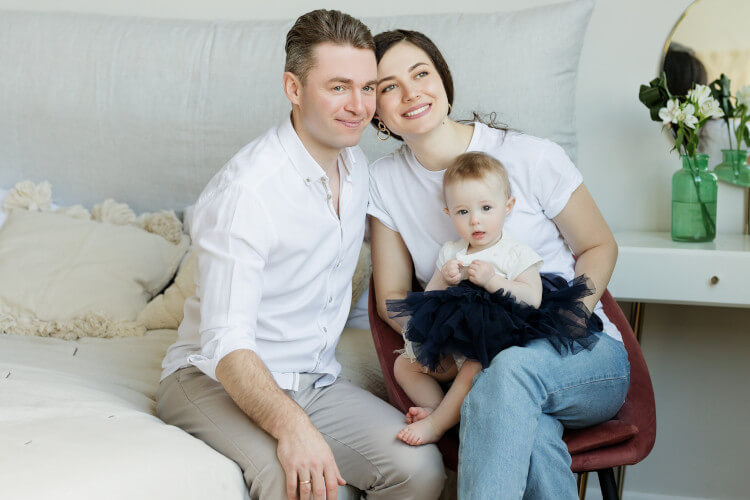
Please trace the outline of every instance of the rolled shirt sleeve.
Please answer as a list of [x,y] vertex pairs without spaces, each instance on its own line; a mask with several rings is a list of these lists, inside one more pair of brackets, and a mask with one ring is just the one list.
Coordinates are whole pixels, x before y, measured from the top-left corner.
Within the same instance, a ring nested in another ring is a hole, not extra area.
[[188,356],[188,362],[196,367],[216,381],[216,368],[221,359],[233,351],[244,349],[256,351],[256,324],[263,286],[263,273],[275,235],[267,213],[261,205],[260,199],[242,185],[230,184],[223,189],[213,192],[209,199],[198,201],[193,217],[192,236],[198,261],[198,271],[196,275],[196,294],[200,303],[200,353]]

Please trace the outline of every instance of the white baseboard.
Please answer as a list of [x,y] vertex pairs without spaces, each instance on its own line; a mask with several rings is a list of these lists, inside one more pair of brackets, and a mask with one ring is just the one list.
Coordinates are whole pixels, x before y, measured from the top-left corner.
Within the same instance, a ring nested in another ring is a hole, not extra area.
[[[623,493],[622,500],[712,500],[708,498],[698,497],[690,497],[671,495],[667,495],[633,491],[629,491],[626,489]],[[602,500],[601,490],[597,487],[592,486],[587,488],[586,495],[586,500]]]

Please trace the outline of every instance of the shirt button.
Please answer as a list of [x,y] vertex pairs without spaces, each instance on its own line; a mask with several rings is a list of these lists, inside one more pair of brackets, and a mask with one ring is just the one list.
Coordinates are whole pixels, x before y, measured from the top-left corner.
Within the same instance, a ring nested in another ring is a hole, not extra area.
[[329,298],[328,302],[331,303],[333,299],[334,298],[330,297]]
[[322,328],[323,332],[327,333],[327,329],[328,328],[324,327]]

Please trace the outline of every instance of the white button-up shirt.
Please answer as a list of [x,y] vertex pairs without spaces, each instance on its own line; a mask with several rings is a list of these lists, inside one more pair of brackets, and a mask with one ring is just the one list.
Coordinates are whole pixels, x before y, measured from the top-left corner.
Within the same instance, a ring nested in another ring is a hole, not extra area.
[[198,255],[197,290],[186,302],[177,342],[170,347],[163,363],[162,379],[182,367],[194,365],[216,381],[215,370],[220,360],[232,351],[246,348],[257,353],[282,389],[298,390],[300,373],[320,374],[316,387],[332,384],[342,368],[335,358],[335,347],[348,315],[351,296],[351,281],[364,235],[368,190],[367,159],[358,147],[344,148],[338,158],[340,178],[339,215],[335,211],[328,177],[302,144],[289,119],[239,151],[210,181],[195,205],[191,229],[194,248]]

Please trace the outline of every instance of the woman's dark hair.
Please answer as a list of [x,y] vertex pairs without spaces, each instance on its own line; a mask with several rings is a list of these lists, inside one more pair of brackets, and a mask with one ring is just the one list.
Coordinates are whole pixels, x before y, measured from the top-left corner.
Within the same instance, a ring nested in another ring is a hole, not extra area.
[[[375,53],[378,64],[386,52],[394,45],[401,42],[408,42],[422,50],[426,53],[435,67],[442,81],[447,97],[448,103],[452,106],[454,98],[454,87],[451,72],[442,54],[435,44],[425,35],[416,31],[399,29],[380,33],[374,37],[375,45]],[[474,121],[480,121],[491,127],[507,131],[507,127],[495,122],[495,112],[484,118],[474,111],[472,119],[459,121],[463,123],[470,123]],[[391,132],[391,137],[403,142],[403,138]],[[374,117],[370,122],[377,129],[378,120]]]
[[677,96],[685,96],[695,83],[706,85],[707,81],[707,73],[704,65],[694,54],[689,48],[680,46],[672,47],[677,44],[671,44],[665,56],[663,66],[663,70],[666,76],[666,82],[670,93]]

